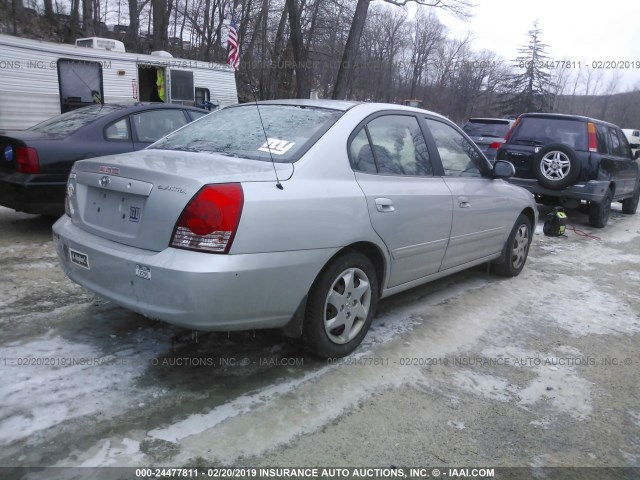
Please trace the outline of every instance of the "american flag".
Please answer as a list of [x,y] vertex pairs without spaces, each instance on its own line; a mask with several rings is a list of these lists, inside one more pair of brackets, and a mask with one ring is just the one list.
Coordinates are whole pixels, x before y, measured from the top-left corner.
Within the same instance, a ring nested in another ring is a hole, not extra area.
[[227,63],[232,66],[237,71],[239,67],[240,57],[239,46],[237,30],[237,26],[235,16],[232,16],[227,40],[228,48]]

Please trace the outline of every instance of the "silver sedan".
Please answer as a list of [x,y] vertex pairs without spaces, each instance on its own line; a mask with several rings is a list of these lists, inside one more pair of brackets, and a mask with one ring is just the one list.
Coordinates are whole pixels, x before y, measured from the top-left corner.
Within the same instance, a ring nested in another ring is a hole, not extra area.
[[395,105],[330,101],[283,100],[240,105],[220,110],[178,130],[142,151],[76,162],[67,184],[66,213],[53,227],[60,263],[69,278],[111,301],[143,315],[193,329],[221,331],[282,327],[288,335],[302,337],[310,350],[321,356],[337,357],[349,354],[360,344],[370,326],[379,299],[479,264],[490,262],[497,274],[516,277],[524,267],[538,213],[531,194],[502,180],[515,173],[512,164],[499,160],[492,166],[462,131],[442,116],[420,109]]

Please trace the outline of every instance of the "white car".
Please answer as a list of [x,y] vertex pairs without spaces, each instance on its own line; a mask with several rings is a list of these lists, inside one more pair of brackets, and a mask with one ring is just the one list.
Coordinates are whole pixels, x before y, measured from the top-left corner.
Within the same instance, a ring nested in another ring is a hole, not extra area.
[[68,180],[65,215],[52,227],[62,267],[71,279],[111,301],[146,316],[189,328],[217,331],[283,327],[289,335],[302,336],[310,350],[325,357],[345,356],[355,349],[368,331],[379,299],[478,264],[491,262],[499,275],[517,276],[524,266],[538,213],[531,194],[502,180],[515,172],[512,164],[499,160],[492,166],[460,129],[440,115],[415,108],[394,105],[325,101],[284,100],[240,105],[220,110],[178,130],[143,151],[77,162]]

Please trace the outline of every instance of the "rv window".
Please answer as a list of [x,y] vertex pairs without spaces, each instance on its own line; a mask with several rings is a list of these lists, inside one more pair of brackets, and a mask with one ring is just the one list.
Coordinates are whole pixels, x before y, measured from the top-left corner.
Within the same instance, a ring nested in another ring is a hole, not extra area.
[[205,88],[197,87],[195,89],[195,106],[209,110],[211,109],[210,94],[209,89]]
[[95,103],[103,103],[103,88],[102,65],[98,62],[67,59],[61,59],[57,62],[61,108],[61,112],[64,113],[70,110]]
[[185,101],[194,102],[194,87],[193,72],[187,71],[171,70],[171,101]]

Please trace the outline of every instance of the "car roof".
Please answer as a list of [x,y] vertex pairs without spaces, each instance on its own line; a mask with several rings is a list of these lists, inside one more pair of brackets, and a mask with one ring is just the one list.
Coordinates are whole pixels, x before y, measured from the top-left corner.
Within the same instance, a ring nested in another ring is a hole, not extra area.
[[580,115],[563,114],[557,113],[525,113],[520,116],[520,118],[532,118],[553,119],[570,120],[584,122],[589,122],[598,123],[618,128],[620,128],[615,124],[594,118]]
[[[287,105],[309,107],[326,108],[344,111],[346,111],[363,102],[357,102],[341,100],[310,99],[279,99],[277,100],[269,100],[256,102],[260,105]],[[242,105],[249,105],[255,102],[249,102]]]
[[[179,104],[158,102],[122,102],[120,103],[106,103],[103,105],[124,109],[140,110],[152,108],[185,109],[190,110],[203,111],[203,109],[191,106]],[[94,105],[89,105],[90,107]]]
[[[365,107],[373,113],[376,109],[395,110],[425,114],[451,121],[444,116],[438,113],[421,108],[389,103],[355,101],[343,100],[317,99],[280,99],[274,100],[257,101],[257,105],[286,105],[308,107],[324,108],[337,110],[345,112],[356,107]],[[230,107],[241,106],[256,105],[253,102],[236,105]]]

